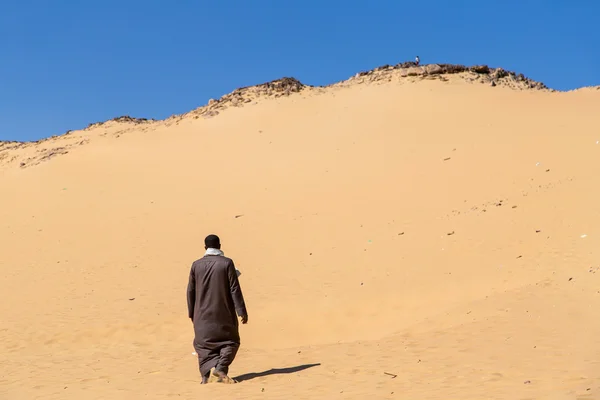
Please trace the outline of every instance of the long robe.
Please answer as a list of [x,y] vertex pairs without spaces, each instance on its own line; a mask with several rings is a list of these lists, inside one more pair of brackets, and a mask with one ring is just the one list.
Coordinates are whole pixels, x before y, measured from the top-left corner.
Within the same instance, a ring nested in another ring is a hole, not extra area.
[[247,315],[245,303],[239,282],[234,263],[231,259],[220,255],[206,255],[192,264],[187,291],[187,297],[189,317],[193,319],[195,335],[193,343],[199,360],[200,375],[205,376],[209,373],[211,368],[215,368],[227,374],[230,365],[233,361],[240,345],[239,326],[237,315],[242,316]]

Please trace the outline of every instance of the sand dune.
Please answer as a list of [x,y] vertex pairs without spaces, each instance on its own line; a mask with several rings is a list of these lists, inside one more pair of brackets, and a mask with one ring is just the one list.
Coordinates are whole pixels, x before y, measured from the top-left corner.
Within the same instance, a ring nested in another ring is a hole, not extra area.
[[[36,143],[0,143],[0,307],[1,399],[30,399],[243,398],[380,399],[600,399],[600,325],[597,314],[600,303],[600,189],[600,117],[600,91],[589,88],[562,94],[510,75],[496,80],[473,71],[410,77],[406,69],[381,69],[326,88],[306,87],[298,83],[247,88],[184,115],[161,121],[115,120]],[[236,385],[200,386],[184,292],[191,262],[202,255],[202,240],[208,232],[221,235],[225,253],[236,261],[251,320],[241,328],[242,347],[230,373],[242,381]]]

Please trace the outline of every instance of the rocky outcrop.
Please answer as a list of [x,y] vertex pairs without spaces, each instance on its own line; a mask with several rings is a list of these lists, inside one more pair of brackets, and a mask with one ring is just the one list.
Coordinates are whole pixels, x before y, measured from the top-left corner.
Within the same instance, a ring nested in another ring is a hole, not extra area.
[[492,86],[502,85],[511,87],[517,89],[526,89],[543,90],[552,91],[545,84],[530,79],[521,74],[514,73],[500,68],[491,68],[486,65],[481,65],[469,66],[449,64],[435,64],[421,65],[417,66],[415,62],[399,63],[393,67],[388,65],[376,68],[372,70],[358,73],[353,78],[341,83],[346,84],[359,79],[363,82],[366,78],[369,81],[390,81],[395,74],[401,77],[423,77],[439,75],[451,75],[464,74],[464,79],[471,82],[478,81],[489,84]]
[[73,136],[65,135],[60,136],[54,136],[50,138],[34,142],[0,142],[0,166],[13,163],[17,164],[22,168],[27,168],[48,160],[55,157],[66,154],[75,147],[87,144],[90,140],[77,135]]
[[27,168],[61,155],[69,153],[70,150],[77,146],[85,145],[90,140],[85,138],[62,135],[34,142],[0,142],[0,166],[14,163],[20,166],[20,168]]
[[4,142],[0,142],[0,164],[9,162],[14,161],[15,157],[10,150],[14,150],[24,145],[24,143],[11,141],[6,141]]
[[222,111],[230,107],[239,107],[243,105],[259,98],[276,98],[284,96],[289,96],[294,93],[298,93],[308,87],[295,78],[287,77],[254,86],[240,88],[216,100],[211,98],[207,105],[199,108],[187,114],[178,117],[180,119],[187,115],[195,115],[195,119],[201,116],[207,118],[218,115]]
[[[501,84],[519,89],[528,89],[549,90],[544,84],[529,79],[520,74],[506,71],[501,68],[493,69],[486,65],[469,66],[449,64],[430,64],[417,66],[415,62],[405,62],[394,65],[384,65],[369,71],[359,72],[349,80],[326,86],[343,86],[357,82],[391,81],[394,76],[405,77],[420,77],[449,75],[456,74],[474,74],[473,78],[466,76],[465,80],[473,82],[478,81],[495,86]],[[211,98],[207,105],[197,108],[189,113],[178,116],[171,117],[171,119],[177,121],[191,114],[196,118],[202,117],[207,118],[213,117],[230,107],[238,107],[261,98],[274,98],[291,95],[292,94],[316,87],[304,84],[291,76],[254,86],[240,88],[216,100]]]
[[140,118],[136,118],[128,116],[120,116],[107,121],[101,122],[91,123],[85,128],[88,129],[101,126],[110,122],[124,123],[135,124],[141,124],[153,122],[157,121],[154,119]]

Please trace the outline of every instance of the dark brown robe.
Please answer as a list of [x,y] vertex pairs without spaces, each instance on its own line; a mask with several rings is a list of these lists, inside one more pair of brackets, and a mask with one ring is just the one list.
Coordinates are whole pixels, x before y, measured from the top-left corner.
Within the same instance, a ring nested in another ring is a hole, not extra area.
[[233,361],[240,345],[239,325],[237,316],[247,315],[245,303],[239,282],[234,263],[231,259],[220,255],[206,255],[192,264],[187,291],[187,297],[189,317],[193,319],[195,335],[193,343],[199,359],[200,372],[203,377],[208,375],[213,367],[227,374],[230,365]]

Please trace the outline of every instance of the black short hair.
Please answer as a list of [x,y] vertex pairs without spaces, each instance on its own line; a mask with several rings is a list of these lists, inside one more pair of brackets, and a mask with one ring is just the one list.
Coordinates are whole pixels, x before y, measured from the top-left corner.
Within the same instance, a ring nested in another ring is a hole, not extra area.
[[217,235],[211,234],[205,238],[205,246],[209,248],[219,248],[220,246],[220,239]]

